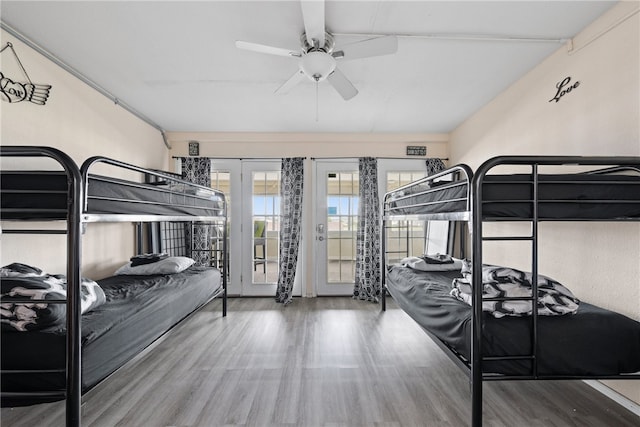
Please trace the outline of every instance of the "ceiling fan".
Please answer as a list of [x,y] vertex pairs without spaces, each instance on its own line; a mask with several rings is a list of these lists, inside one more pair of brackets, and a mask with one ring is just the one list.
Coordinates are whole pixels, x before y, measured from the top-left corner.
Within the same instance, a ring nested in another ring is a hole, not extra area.
[[300,37],[301,50],[292,50],[244,41],[236,41],[237,48],[268,54],[297,58],[299,69],[277,89],[275,93],[285,93],[307,78],[317,83],[327,80],[340,95],[346,100],[352,99],[359,92],[350,81],[337,67],[338,62],[355,59],[392,54],[397,51],[397,38],[393,36],[374,36],[366,40],[346,45],[336,50],[333,35],[325,29],[325,19],[324,0],[301,0],[301,5],[305,31]]

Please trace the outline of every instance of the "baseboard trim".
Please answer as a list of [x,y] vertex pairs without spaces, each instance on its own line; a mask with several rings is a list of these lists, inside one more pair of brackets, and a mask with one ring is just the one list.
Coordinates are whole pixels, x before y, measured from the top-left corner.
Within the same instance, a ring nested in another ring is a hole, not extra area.
[[595,389],[614,401],[627,409],[639,417],[640,417],[640,404],[638,404],[619,393],[613,390],[599,381],[595,380],[583,380],[583,382]]

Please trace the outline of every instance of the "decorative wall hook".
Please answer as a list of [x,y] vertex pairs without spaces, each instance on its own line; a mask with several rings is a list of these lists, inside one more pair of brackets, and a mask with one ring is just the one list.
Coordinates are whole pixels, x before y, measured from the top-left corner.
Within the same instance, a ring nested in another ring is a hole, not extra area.
[[0,70],[0,96],[4,102],[13,103],[23,101],[28,101],[38,105],[44,105],[48,98],[51,85],[33,84],[13,47],[9,41],[0,51],[0,55],[8,48],[10,48],[27,81],[26,83],[17,82],[12,79],[7,77]]

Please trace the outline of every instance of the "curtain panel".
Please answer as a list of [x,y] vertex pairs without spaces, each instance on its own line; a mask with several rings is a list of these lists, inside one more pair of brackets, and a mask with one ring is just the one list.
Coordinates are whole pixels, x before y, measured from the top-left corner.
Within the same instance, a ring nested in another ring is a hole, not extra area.
[[444,170],[446,169],[446,167],[442,160],[438,158],[428,158],[430,159],[426,159],[426,162],[427,176],[429,176]]
[[[195,260],[197,265],[206,266],[211,266],[211,238],[214,237],[209,235],[211,228],[206,225],[186,224],[185,228],[187,255]],[[211,162],[209,158],[197,157],[181,157],[182,173],[182,179],[200,185],[207,187],[211,187]]]
[[380,266],[380,208],[378,194],[377,161],[374,157],[359,158],[359,196],[358,227],[356,237],[356,251],[355,284],[353,294],[354,299],[364,300],[374,302],[379,301],[381,293]]
[[302,214],[304,171],[304,158],[282,158],[280,193],[281,197],[279,243],[279,265],[277,289],[275,298],[277,302],[287,304],[291,302],[297,264],[300,241]]

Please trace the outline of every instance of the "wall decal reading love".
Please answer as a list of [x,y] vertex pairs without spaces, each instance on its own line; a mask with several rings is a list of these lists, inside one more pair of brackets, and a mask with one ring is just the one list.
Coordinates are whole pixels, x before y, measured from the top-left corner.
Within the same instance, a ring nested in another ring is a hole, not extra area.
[[578,87],[580,84],[579,80],[572,84],[571,81],[571,77],[567,77],[556,84],[557,91],[554,97],[547,102],[555,101],[556,103],[559,102],[562,97]]
[[44,105],[48,98],[51,85],[33,84],[12,45],[9,41],[0,51],[1,54],[6,48],[10,48],[27,81],[24,83],[15,81],[11,78],[7,77],[0,71],[0,97],[3,101],[11,103],[26,101],[39,105]]

